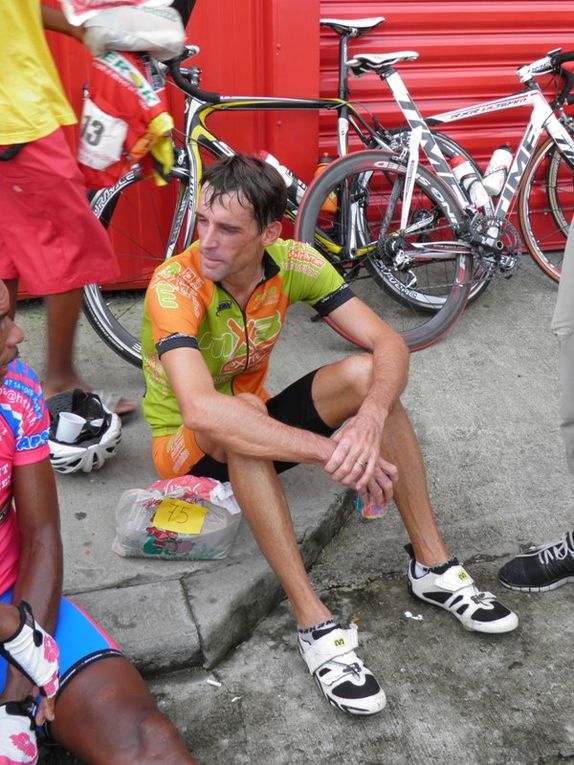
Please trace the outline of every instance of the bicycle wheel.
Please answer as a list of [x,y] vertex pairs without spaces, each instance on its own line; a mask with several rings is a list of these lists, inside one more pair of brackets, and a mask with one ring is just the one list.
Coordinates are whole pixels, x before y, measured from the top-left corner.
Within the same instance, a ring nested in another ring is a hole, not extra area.
[[537,265],[555,281],[559,281],[560,277],[565,244],[571,220],[574,214],[574,173],[572,168],[558,150],[552,140],[548,139],[538,149],[527,167],[521,184],[518,202],[518,217],[520,229],[527,248]]
[[[388,323],[401,333],[412,350],[419,350],[435,342],[448,332],[464,310],[471,289],[473,262],[469,247],[458,238],[465,225],[465,217],[446,185],[422,167],[418,170],[406,229],[399,231],[406,166],[397,155],[376,150],[354,153],[330,165],[310,186],[302,202],[296,224],[295,238],[314,244],[353,285],[354,292]],[[335,214],[322,210],[325,201],[334,189],[339,195],[339,207]]]
[[[481,168],[473,157],[464,148],[448,135],[433,128],[432,133],[442,153],[447,160],[459,155],[469,162],[476,175],[481,179],[483,174]],[[492,280],[484,269],[475,264],[474,274],[468,301],[469,305],[479,298],[490,285]],[[408,147],[408,136],[411,130],[403,128],[395,128],[388,131],[388,135],[383,133],[393,150],[398,153]],[[434,172],[427,157],[421,153],[420,161],[427,170]]]
[[84,288],[84,312],[89,322],[104,342],[122,358],[135,366],[141,366],[141,344],[140,339],[145,291],[153,271],[166,257],[183,249],[181,215],[174,215],[174,210],[184,210],[189,186],[184,181],[172,180],[168,186],[158,187],[152,178],[142,178],[137,171],[131,171],[112,187],[99,190],[92,195],[91,208],[107,230],[122,273],[113,283],[101,285],[91,284]]

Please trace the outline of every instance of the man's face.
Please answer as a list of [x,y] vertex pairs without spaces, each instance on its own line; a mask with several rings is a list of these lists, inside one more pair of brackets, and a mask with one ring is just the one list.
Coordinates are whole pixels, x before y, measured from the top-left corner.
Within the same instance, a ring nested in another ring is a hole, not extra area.
[[245,270],[249,271],[260,264],[266,246],[272,243],[278,235],[276,231],[280,224],[270,224],[261,233],[254,218],[251,206],[241,204],[236,193],[227,194],[219,198],[209,205],[205,203],[209,198],[209,187],[205,187],[201,193],[197,213],[197,227],[201,260],[201,275],[215,282],[232,278]]
[[2,384],[7,370],[7,366],[17,355],[17,346],[24,338],[24,334],[18,326],[9,316],[10,303],[8,290],[0,279],[0,385]]

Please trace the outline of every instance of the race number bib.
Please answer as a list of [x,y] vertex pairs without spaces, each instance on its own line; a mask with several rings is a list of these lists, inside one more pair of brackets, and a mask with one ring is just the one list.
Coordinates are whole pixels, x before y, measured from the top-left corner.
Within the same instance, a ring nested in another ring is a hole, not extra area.
[[89,97],[85,97],[82,112],[80,142],[78,152],[78,159],[80,163],[96,170],[103,170],[118,161],[122,157],[122,152],[128,129],[128,123],[121,119],[113,117],[101,110]]

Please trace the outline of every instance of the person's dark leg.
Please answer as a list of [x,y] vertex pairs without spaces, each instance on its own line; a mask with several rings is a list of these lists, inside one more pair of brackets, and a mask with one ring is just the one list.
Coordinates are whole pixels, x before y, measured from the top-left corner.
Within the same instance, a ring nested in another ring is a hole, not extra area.
[[59,744],[88,765],[194,765],[195,761],[189,753],[183,740],[169,719],[159,711],[155,700],[135,667],[122,657],[110,657],[92,664],[79,672],[63,689],[56,704],[56,718],[51,727],[52,736]]
[[10,301],[10,315],[13,320],[16,313],[17,299],[18,283],[18,279],[6,279],[3,280],[6,287],[8,289]]
[[47,314],[47,359],[43,387],[46,398],[69,389],[77,388],[88,389],[76,373],[73,362],[74,342],[76,330],[82,303],[82,289],[77,289],[68,292],[50,295],[44,298]]

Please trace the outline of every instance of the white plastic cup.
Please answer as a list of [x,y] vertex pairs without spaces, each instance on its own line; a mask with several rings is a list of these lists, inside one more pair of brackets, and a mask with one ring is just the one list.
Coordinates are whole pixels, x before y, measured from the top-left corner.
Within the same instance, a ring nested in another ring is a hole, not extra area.
[[56,439],[61,442],[68,443],[74,443],[79,435],[86,422],[86,419],[76,414],[69,412],[60,412],[58,419],[58,424],[56,432]]

